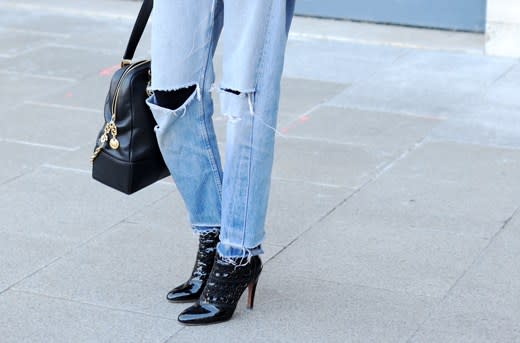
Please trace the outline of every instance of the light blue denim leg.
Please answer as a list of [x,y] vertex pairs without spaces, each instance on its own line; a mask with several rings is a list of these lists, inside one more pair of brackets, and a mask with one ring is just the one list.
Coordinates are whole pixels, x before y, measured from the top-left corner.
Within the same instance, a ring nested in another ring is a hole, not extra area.
[[196,91],[179,109],[172,110],[158,106],[154,96],[148,97],[147,102],[157,122],[156,134],[162,154],[188,210],[190,221],[195,231],[211,230],[221,225],[222,168],[212,120],[213,106],[210,91],[214,78],[212,59],[223,23],[223,0],[174,1],[168,0],[156,0],[154,3],[152,29],[152,90],[175,90],[196,85]]
[[[262,253],[261,244],[265,236],[264,227],[269,195],[270,181],[273,160],[274,140],[280,90],[280,84],[287,36],[294,10],[294,0],[225,0],[224,21],[224,46],[223,77],[220,94],[223,114],[228,116],[225,169],[222,192],[222,224],[218,252],[225,257],[251,256]],[[238,91],[239,95],[225,90]]]

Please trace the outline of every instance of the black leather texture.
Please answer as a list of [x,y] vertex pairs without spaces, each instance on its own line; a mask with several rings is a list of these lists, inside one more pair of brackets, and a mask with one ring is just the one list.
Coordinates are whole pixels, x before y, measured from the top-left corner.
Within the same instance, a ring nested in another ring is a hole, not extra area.
[[[94,154],[92,173],[94,179],[104,184],[127,194],[131,194],[169,175],[169,171],[166,166],[159,149],[154,130],[156,123],[150,110],[145,101],[148,96],[146,89],[150,79],[150,61],[146,60],[124,65],[114,73],[110,83],[110,88],[106,98],[104,110],[104,118],[106,123],[111,122],[113,113],[115,116],[116,136],[119,146],[113,150],[107,142],[102,146],[101,150]],[[123,58],[127,63],[133,56],[151,13],[153,4],[153,0],[144,0],[133,29]],[[101,144],[99,139],[103,136],[105,124],[97,138],[96,149]]]
[[[112,114],[112,105],[115,100],[117,136],[119,147],[113,150],[107,143],[99,155],[94,159],[92,173],[93,178],[107,185],[129,195],[169,175],[169,172],[164,162],[158,146],[154,130],[156,123],[150,110],[145,101],[147,97],[146,89],[149,79],[150,61],[140,61],[122,68],[116,72],[112,78],[109,91],[105,103],[105,121],[110,121]],[[103,133],[103,129],[100,130],[97,143]]]

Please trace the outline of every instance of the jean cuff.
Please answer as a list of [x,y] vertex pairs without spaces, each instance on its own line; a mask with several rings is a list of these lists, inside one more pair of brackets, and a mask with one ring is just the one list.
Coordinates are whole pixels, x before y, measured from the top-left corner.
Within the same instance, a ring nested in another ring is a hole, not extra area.
[[263,248],[262,250],[261,244],[253,248],[248,248],[232,245],[227,244],[219,242],[217,246],[217,251],[220,256],[231,258],[244,258],[259,255],[264,253]]
[[196,234],[203,234],[211,232],[220,232],[220,226],[192,226],[193,232]]

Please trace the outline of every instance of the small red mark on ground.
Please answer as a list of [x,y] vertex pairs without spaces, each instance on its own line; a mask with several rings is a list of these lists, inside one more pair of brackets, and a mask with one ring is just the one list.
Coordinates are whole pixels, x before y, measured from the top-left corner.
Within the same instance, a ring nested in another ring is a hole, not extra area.
[[308,117],[310,116],[304,115],[302,116],[298,119],[300,123],[301,121],[302,123],[307,121],[311,118]]
[[65,97],[72,97],[73,93],[72,95],[72,92],[66,92],[65,95]]
[[108,76],[112,74],[118,69],[121,67],[119,66],[121,65],[117,64],[116,65],[102,69],[99,73],[100,76]]
[[281,127],[280,131],[285,134],[286,133],[288,132],[288,128],[286,127],[282,128]]

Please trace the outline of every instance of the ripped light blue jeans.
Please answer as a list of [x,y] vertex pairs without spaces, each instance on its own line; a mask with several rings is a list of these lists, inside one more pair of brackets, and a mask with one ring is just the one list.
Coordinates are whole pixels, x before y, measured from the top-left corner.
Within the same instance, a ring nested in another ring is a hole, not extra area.
[[[195,86],[195,92],[177,109],[161,108],[153,94],[146,100],[157,122],[156,134],[161,152],[187,208],[192,228],[198,233],[220,228],[220,242],[216,249],[223,257],[242,257],[263,253],[261,246],[265,235],[264,227],[268,202],[281,78],[288,33],[294,10],[294,0],[155,0],[152,27],[152,91],[172,91]],[[228,117],[225,150],[225,170],[223,170],[212,119],[213,107],[211,92],[214,81],[213,56],[222,31],[223,45],[223,73],[219,91],[222,113]]]

